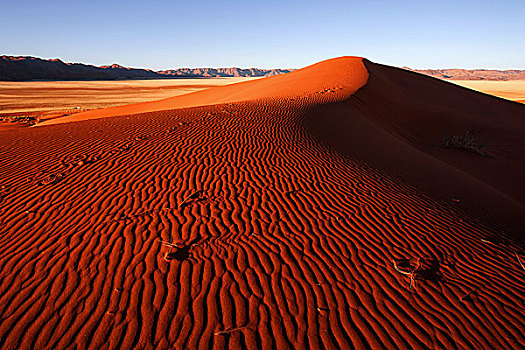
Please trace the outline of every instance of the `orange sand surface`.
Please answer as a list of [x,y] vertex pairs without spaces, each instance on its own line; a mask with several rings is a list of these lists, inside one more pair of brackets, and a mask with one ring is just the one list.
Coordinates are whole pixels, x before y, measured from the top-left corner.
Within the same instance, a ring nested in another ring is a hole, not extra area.
[[[322,62],[284,75],[219,87],[161,100],[83,112],[45,121],[37,127],[4,130],[0,135],[0,342],[4,348],[28,348],[283,349],[457,349],[519,349],[525,347],[525,225],[525,122],[525,106],[475,92],[456,85],[356,57],[343,57]],[[468,130],[476,130],[474,144],[485,143],[482,154],[459,147],[443,147],[443,135],[462,135]]]

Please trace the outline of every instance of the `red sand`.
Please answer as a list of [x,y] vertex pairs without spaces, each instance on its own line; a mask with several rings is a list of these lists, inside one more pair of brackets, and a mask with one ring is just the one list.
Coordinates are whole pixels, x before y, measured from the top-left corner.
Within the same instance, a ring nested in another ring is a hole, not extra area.
[[[0,256],[0,343],[6,348],[55,348],[80,347],[185,349],[200,348],[445,348],[525,348],[525,274],[515,254],[525,263],[523,244],[524,192],[519,175],[524,173],[525,106],[486,96],[432,78],[347,57],[326,61],[286,75],[227,86],[155,102],[78,114],[62,121],[86,120],[41,127],[3,131],[0,140],[1,167]],[[439,146],[443,132],[458,134],[475,127],[493,158]]]

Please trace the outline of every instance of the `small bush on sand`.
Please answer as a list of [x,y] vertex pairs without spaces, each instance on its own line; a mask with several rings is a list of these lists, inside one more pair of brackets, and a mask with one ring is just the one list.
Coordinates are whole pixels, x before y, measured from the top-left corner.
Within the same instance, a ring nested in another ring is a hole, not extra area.
[[8,122],[12,123],[13,122],[25,124],[30,126],[36,124],[40,122],[40,118],[37,116],[23,116],[17,115],[19,116],[4,116],[0,117],[0,121],[3,122]]
[[482,144],[477,144],[477,139],[475,136],[476,130],[467,130],[465,135],[459,135],[451,136],[445,135],[442,139],[442,144],[444,148],[450,148],[461,149],[476,153],[482,156],[486,157],[489,155],[481,150],[486,146]]

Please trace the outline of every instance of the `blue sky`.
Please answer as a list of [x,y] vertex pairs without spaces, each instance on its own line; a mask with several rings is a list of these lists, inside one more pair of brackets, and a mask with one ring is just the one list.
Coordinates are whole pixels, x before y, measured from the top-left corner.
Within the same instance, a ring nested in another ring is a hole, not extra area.
[[346,55],[363,56],[380,63],[417,68],[464,68],[525,69],[525,0],[511,1],[448,1],[306,1],[190,1],[124,1],[0,0],[0,54],[27,55],[100,65],[118,63],[126,66],[159,69],[186,67],[223,67],[298,68],[329,58]]

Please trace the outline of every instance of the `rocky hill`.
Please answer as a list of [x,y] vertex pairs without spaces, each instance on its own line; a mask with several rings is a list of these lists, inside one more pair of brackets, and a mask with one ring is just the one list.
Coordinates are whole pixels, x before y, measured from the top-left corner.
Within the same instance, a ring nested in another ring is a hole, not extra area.
[[150,70],[128,68],[117,65],[99,67],[78,63],[66,63],[58,59],[47,60],[33,57],[24,57],[0,56],[0,80],[5,81],[23,81],[46,80],[105,80],[128,79],[153,78],[162,78],[164,76]]
[[419,70],[403,67],[405,69],[430,76],[441,79],[456,80],[491,80],[496,81],[519,80],[525,80],[525,70],[490,70],[478,69],[474,70],[458,69],[437,69]]
[[146,79],[216,77],[261,77],[281,74],[290,72],[290,69],[268,69],[268,70],[253,68],[246,69],[236,68],[186,68],[166,70],[157,72],[152,70],[131,68],[126,67],[116,64],[100,67],[78,63],[66,63],[58,59],[53,59],[49,60],[27,56],[5,56],[0,56],[0,81],[24,81],[47,80],[107,80],[130,79]]
[[250,68],[246,69],[236,68],[181,68],[169,70],[159,71],[158,73],[169,76],[181,76],[204,77],[263,77],[277,75],[294,71],[291,69],[266,69]]

